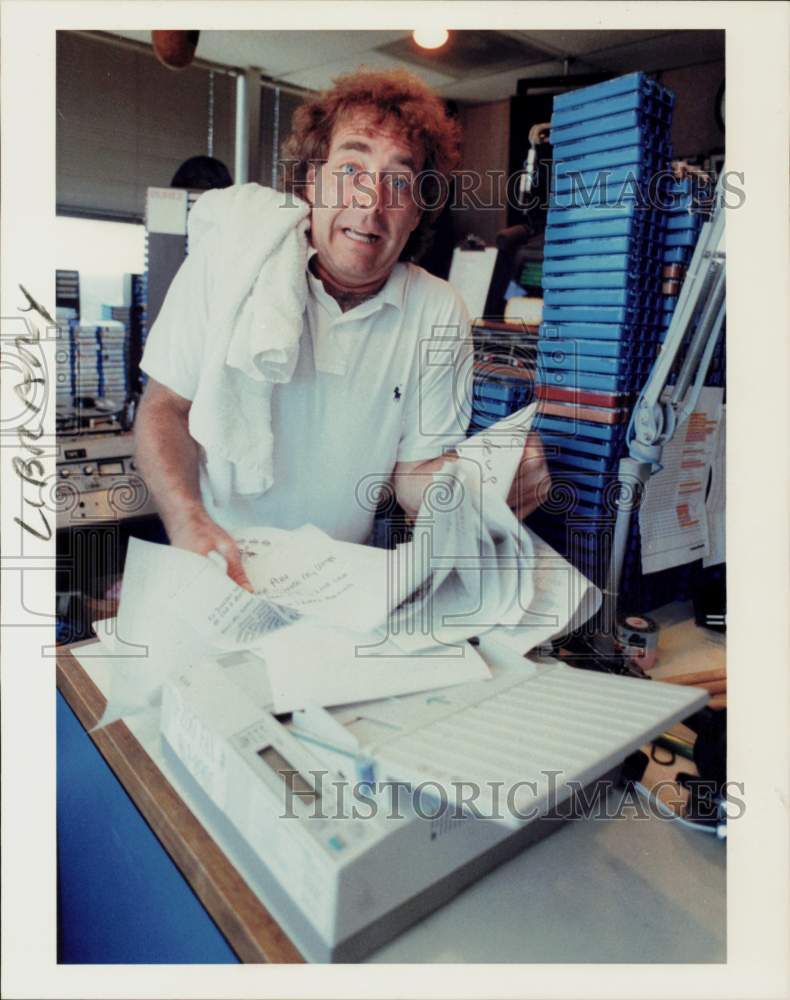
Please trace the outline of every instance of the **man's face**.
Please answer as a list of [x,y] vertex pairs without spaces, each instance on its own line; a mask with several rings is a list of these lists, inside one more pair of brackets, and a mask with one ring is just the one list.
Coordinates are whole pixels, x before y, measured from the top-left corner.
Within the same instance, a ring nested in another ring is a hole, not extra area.
[[311,240],[317,252],[320,271],[341,289],[363,291],[382,283],[390,273],[409,237],[420,221],[420,212],[413,198],[412,183],[422,164],[422,154],[411,147],[385,124],[376,124],[371,113],[361,111],[338,122],[333,132],[326,162],[317,170],[310,168],[306,193],[311,205]]

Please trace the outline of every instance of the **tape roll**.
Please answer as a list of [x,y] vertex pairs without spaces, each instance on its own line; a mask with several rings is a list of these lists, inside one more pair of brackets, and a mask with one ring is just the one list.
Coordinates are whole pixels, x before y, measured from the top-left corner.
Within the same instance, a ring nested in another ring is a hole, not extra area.
[[657,655],[658,627],[655,621],[647,616],[633,615],[618,617],[615,632],[615,646],[624,656],[633,661],[644,670],[649,670],[655,666]]

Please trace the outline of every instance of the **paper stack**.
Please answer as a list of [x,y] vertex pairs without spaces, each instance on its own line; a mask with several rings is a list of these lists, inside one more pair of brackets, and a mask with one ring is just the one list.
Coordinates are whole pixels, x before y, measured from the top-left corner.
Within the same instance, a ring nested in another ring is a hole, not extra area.
[[443,687],[488,678],[488,668],[467,639],[496,630],[497,639],[522,655],[595,612],[601,595],[582,576],[517,520],[505,503],[535,410],[534,404],[465,441],[433,480],[416,519],[411,541],[389,550],[337,541],[309,524],[293,532],[271,528],[252,528],[236,538],[254,595],[234,584],[214,558],[131,539],[117,620],[105,624],[103,642],[108,651],[127,650],[113,665],[110,703],[104,722],[157,702],[164,680],[197,659],[244,651],[252,670],[266,672],[274,713],[289,712],[309,704],[335,705]]

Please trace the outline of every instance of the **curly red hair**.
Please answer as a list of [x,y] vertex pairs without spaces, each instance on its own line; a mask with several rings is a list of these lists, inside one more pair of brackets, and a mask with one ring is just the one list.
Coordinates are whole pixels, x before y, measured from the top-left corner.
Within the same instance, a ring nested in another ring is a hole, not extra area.
[[293,113],[291,132],[282,147],[283,189],[298,195],[304,186],[309,165],[326,160],[334,128],[340,120],[357,111],[372,113],[374,124],[390,127],[414,149],[424,155],[420,188],[421,201],[428,207],[401,254],[401,260],[410,259],[425,247],[429,239],[431,225],[440,212],[448,192],[452,174],[460,162],[460,125],[448,113],[443,100],[417,76],[405,70],[374,71],[363,68],[336,78],[331,88],[304,101]]

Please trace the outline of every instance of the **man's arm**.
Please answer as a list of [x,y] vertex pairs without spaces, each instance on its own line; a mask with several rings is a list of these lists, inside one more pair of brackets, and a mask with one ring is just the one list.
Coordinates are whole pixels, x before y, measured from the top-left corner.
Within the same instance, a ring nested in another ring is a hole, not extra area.
[[441,469],[444,464],[457,456],[453,451],[445,455],[424,461],[410,462],[401,462],[396,464],[393,475],[393,484],[398,502],[406,515],[408,521],[414,521],[421,505],[425,488],[431,484],[433,474]]
[[211,551],[218,551],[227,561],[228,575],[241,586],[252,589],[242,567],[240,552],[232,537],[210,518],[201,501],[199,486],[199,448],[187,429],[191,402],[154,380],[149,378],[135,421],[135,457],[142,476],[155,499],[170,540],[174,546],[205,555]]
[[[508,495],[507,502],[518,519],[522,520],[536,510],[546,495],[550,484],[549,474],[540,437],[535,431],[527,435],[521,459]],[[431,483],[433,474],[441,469],[446,462],[458,456],[454,451],[423,462],[399,463],[395,467],[393,481],[397,498],[409,521],[414,520],[421,504],[425,488]]]
[[523,521],[527,516],[535,511],[547,497],[551,486],[550,476],[541,439],[539,433],[533,431],[527,435],[520,462],[508,495],[507,502],[518,519]]

